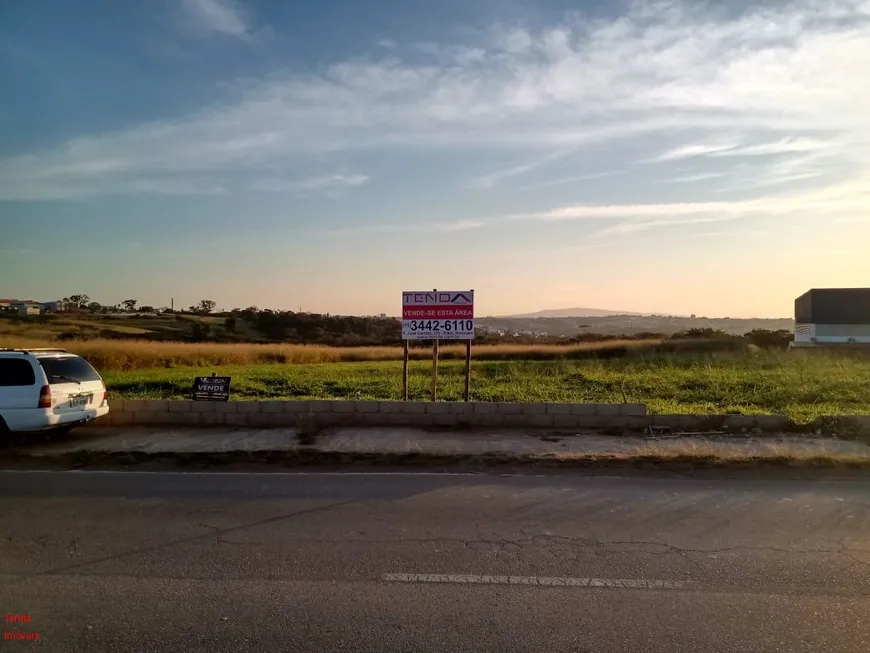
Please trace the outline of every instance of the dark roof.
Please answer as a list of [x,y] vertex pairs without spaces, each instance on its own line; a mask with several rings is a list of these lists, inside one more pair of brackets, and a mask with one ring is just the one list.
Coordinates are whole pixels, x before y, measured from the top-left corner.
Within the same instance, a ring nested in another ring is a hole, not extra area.
[[814,288],[809,290],[804,294],[817,292],[826,293],[841,293],[845,292],[864,293],[870,293],[870,287],[854,287],[844,288]]
[[870,324],[870,288],[824,288],[810,290],[795,299],[795,319],[797,323],[838,324]]

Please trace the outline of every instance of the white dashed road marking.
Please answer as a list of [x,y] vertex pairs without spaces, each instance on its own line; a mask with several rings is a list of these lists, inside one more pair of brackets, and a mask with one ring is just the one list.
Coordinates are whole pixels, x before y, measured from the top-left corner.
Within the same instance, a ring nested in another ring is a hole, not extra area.
[[611,579],[527,576],[448,574],[427,574],[387,573],[380,578],[386,582],[431,583],[475,584],[521,585],[563,587],[618,588],[645,589],[680,589],[686,585],[679,581],[634,579]]

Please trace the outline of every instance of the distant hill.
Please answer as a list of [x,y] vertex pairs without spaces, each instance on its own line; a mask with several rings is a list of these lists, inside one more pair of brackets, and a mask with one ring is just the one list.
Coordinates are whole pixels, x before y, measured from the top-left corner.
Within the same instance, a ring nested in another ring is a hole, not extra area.
[[[533,314],[529,317],[481,318],[477,320],[478,325],[488,332],[504,336],[529,335],[538,338],[569,338],[584,334],[597,334],[619,336],[634,336],[638,334],[663,334],[667,336],[690,329],[717,329],[733,335],[742,335],[754,329],[780,330],[793,330],[794,322],[791,318],[775,319],[756,319],[689,317],[624,313],[596,316],[570,317],[544,317],[539,314]],[[573,310],[589,310],[585,309],[568,309]]]
[[503,317],[518,318],[562,318],[585,317],[603,317],[620,315],[633,316],[645,315],[637,312],[576,307],[574,308],[541,310],[533,313],[508,316]]

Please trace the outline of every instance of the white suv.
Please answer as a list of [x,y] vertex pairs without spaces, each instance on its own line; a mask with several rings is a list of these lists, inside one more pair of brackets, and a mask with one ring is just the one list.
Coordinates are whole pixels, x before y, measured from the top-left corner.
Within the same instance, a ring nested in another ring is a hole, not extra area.
[[14,432],[37,431],[52,429],[67,429],[105,415],[109,412],[108,395],[104,382],[94,368],[85,359],[60,349],[0,349],[0,431]]

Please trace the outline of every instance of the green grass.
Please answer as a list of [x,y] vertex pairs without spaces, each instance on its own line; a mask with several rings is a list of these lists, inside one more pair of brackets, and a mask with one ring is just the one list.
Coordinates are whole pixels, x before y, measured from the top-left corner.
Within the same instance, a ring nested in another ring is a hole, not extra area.
[[[821,415],[870,413],[870,358],[769,352],[746,354],[685,355],[599,360],[524,361],[475,361],[472,372],[472,400],[483,401],[573,402],[641,402],[657,413],[774,413],[787,415],[802,423]],[[379,362],[230,366],[221,367],[212,371],[232,376],[232,399],[243,400],[336,398],[341,399],[401,399],[401,362],[392,361]],[[122,398],[185,398],[195,376],[207,372],[201,367],[104,372],[112,396]],[[460,361],[446,361],[440,365],[438,391],[441,400],[462,399],[464,366]],[[421,400],[429,399],[431,363],[413,360],[410,367],[410,399]]]

